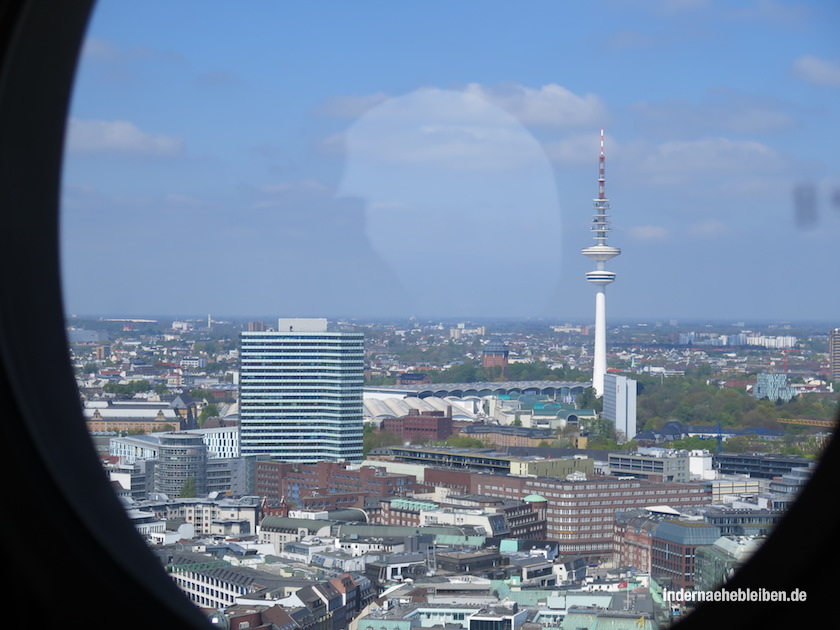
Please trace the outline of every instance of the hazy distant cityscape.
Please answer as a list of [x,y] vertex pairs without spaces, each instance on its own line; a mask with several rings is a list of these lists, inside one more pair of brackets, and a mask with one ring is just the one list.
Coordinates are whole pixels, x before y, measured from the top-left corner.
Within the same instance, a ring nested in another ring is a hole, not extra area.
[[[840,331],[816,324],[635,322],[609,327],[606,395],[599,399],[592,388],[592,326],[572,323],[499,321],[226,320],[207,318],[71,318],[67,330],[86,418],[109,475],[135,525],[190,598],[210,614],[222,609],[232,622],[250,615],[303,626],[344,627],[348,620],[493,618],[498,623],[521,618],[559,626],[580,619],[581,606],[596,606],[601,618],[658,626],[686,609],[661,605],[661,589],[710,589],[753,553],[806,481],[833,424],[840,379]],[[423,602],[385,612],[375,601],[399,599],[423,591]],[[209,544],[225,568],[197,569]],[[495,591],[507,593],[507,605],[495,600]]]

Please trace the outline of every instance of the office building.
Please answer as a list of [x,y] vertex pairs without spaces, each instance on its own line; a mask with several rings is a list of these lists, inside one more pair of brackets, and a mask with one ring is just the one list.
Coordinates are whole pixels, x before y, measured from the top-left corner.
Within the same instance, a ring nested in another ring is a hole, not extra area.
[[155,491],[166,494],[171,497],[178,497],[191,486],[187,496],[205,496],[207,492],[206,483],[207,471],[207,448],[201,436],[182,432],[174,432],[161,435],[158,457],[158,463],[155,469]]
[[452,435],[453,431],[452,406],[448,406],[447,412],[434,410],[430,411],[420,410],[401,417],[384,418],[380,427],[382,431],[393,433],[408,441],[419,439],[424,439],[428,441],[444,441]]
[[585,476],[594,474],[594,459],[581,457],[554,458],[532,457],[521,457],[489,449],[470,449],[441,446],[388,446],[388,457],[403,462],[446,468],[519,475],[536,475],[563,478],[574,473],[580,473]]
[[[123,465],[132,465],[141,460],[158,458],[162,436],[170,435],[170,433],[159,433],[155,434],[132,435],[109,438],[109,455],[119,458],[119,463]],[[239,429],[235,426],[182,431],[177,433],[199,436],[207,448],[207,458],[236,458],[240,457],[239,448]]]
[[692,589],[694,585],[695,559],[698,548],[702,546],[712,546],[721,536],[721,529],[706,523],[694,521],[682,521],[674,519],[660,522],[653,531],[651,538],[651,574],[656,580],[671,579],[671,589]]
[[813,461],[800,456],[788,455],[745,453],[719,453],[714,456],[714,465],[721,475],[748,475],[748,477],[770,479],[779,478],[797,468],[808,468]]
[[697,506],[709,504],[712,497],[701,483],[656,482],[646,480],[611,476],[585,477],[581,475],[566,477],[518,476],[435,468],[426,468],[425,483],[431,486],[447,488],[462,494],[475,494],[509,499],[528,500],[529,495],[538,495],[547,501],[547,540],[558,542],[561,553],[589,556],[612,557],[615,550],[614,522],[616,513],[654,505],[667,505],[679,512],[689,506]]
[[606,374],[604,378],[603,417],[613,422],[619,442],[630,440],[634,438],[637,432],[636,427],[636,406],[637,386],[635,381],[626,377],[613,374]]
[[278,331],[250,331],[241,333],[240,424],[240,446],[242,455],[263,455],[283,461],[312,462],[327,460],[362,461],[364,339],[362,333],[330,332],[325,319],[279,319]]
[[689,468],[690,460],[688,451],[682,450],[640,448],[637,452],[621,453],[609,453],[608,460],[611,474],[619,476],[627,475],[659,482],[690,482],[690,472]]
[[833,381],[840,381],[840,328],[834,328],[829,335],[829,360],[830,364],[829,369],[829,378]]
[[754,397],[759,400],[763,399],[767,399],[774,402],[780,400],[787,402],[791,400],[796,396],[796,392],[788,383],[786,374],[780,373],[758,373],[757,380],[752,392]]
[[728,536],[724,535],[713,544],[698,546],[695,551],[694,574],[694,584],[696,589],[712,591],[728,580],[732,575],[761,545],[765,539],[760,537]]

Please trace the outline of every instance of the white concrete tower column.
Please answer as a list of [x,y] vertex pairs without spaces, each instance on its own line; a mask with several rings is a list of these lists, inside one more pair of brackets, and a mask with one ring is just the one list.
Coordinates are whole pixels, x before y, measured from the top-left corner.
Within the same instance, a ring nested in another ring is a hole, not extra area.
[[604,391],[604,376],[606,373],[606,307],[605,286],[599,286],[596,292],[595,315],[595,331],[593,365],[593,385],[598,396],[602,396]]
[[608,218],[610,206],[609,200],[605,195],[605,171],[604,132],[601,128],[598,188],[598,197],[593,200],[594,215],[590,230],[594,235],[595,245],[582,249],[582,254],[596,262],[596,270],[586,273],[587,281],[596,285],[595,338],[593,360],[593,386],[599,398],[604,392],[604,376],[606,372],[606,306],[605,287],[616,279],[616,273],[605,270],[605,262],[621,254],[621,250],[606,244],[607,234],[610,230]]

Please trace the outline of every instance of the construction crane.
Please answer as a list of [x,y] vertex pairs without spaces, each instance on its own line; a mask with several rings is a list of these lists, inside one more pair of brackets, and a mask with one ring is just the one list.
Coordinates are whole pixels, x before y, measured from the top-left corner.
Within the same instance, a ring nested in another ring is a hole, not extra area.
[[801,425],[828,428],[835,428],[836,422],[832,420],[799,419],[798,419],[778,419],[778,423]]

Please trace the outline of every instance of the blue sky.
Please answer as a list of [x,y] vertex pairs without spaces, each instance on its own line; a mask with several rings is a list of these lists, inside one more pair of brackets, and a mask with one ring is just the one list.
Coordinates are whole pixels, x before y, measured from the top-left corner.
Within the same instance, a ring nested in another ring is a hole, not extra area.
[[594,288],[583,280],[592,265],[579,251],[592,243],[589,228],[596,185],[599,128],[606,128],[607,194],[612,203],[610,244],[623,250],[608,266],[619,278],[606,290],[609,319],[840,320],[840,292],[836,291],[840,229],[840,79],[840,3],[825,1],[606,0],[602,2],[251,2],[238,4],[198,1],[128,3],[104,0],[94,13],[83,52],[71,109],[63,185],[62,252],[67,311],[80,314],[160,315],[532,317],[585,321],[594,315]]

